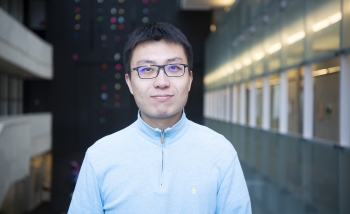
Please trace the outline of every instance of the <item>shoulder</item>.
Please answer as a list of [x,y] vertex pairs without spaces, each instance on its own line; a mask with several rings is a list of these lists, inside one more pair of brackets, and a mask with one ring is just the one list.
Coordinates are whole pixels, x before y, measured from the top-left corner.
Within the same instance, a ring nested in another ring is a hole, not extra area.
[[134,123],[123,129],[112,134],[106,136],[96,141],[93,145],[88,148],[87,152],[90,156],[95,154],[96,155],[100,154],[100,153],[104,154],[108,154],[111,151],[119,148],[126,144],[130,141],[130,137],[134,132],[135,134],[135,125]]
[[219,150],[221,154],[223,152],[225,153],[236,154],[236,152],[231,142],[226,139],[223,135],[205,126],[189,121],[190,125],[189,126],[189,130],[188,134],[189,134],[191,138],[196,139],[196,141],[199,141],[199,143],[213,149],[214,150]]

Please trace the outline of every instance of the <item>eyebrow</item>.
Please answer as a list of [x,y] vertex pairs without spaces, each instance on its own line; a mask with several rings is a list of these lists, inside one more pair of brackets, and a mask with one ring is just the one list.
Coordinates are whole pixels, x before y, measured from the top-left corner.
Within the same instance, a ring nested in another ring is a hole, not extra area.
[[[152,60],[144,59],[140,60],[136,63],[136,65],[149,64],[156,64],[156,62]],[[182,62],[183,60],[183,59],[179,57],[175,57],[173,58],[168,59],[164,62],[169,63],[171,63],[177,61],[178,61]]]

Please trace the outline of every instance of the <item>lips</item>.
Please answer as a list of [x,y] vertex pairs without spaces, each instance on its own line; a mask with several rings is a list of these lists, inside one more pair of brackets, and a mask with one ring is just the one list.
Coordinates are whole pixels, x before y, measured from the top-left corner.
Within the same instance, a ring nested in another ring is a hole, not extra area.
[[158,94],[160,95],[156,95],[150,96],[153,98],[157,100],[167,100],[171,98],[172,96],[173,98],[173,95],[165,94]]

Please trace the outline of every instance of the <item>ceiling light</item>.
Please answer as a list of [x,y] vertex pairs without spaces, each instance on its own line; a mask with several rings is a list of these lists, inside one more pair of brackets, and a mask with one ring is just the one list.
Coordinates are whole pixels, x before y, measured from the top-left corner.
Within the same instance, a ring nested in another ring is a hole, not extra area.
[[216,25],[215,24],[211,24],[210,26],[210,30],[211,32],[215,32],[216,30]]
[[292,35],[287,38],[287,44],[290,45],[296,42],[301,40],[301,39],[305,38],[305,32],[303,31],[301,31]]
[[243,66],[239,63],[237,63],[236,65],[235,63],[235,68],[236,70],[240,70],[242,67]]
[[244,65],[247,66],[251,64],[252,62],[253,61],[249,58],[246,58],[243,62]]
[[335,23],[341,20],[342,18],[342,13],[340,12],[338,12],[334,14],[325,19],[320,21],[316,23],[312,26],[312,30],[315,32],[317,32],[329,26],[330,25]]
[[275,53],[275,52],[279,51],[282,47],[281,43],[277,42],[279,43],[276,43],[268,48],[268,50],[267,50],[269,54]]
[[255,56],[253,57],[255,61],[259,61],[261,59],[265,57],[265,53],[262,51],[259,52],[253,55]]
[[313,74],[313,76],[318,76],[327,74],[327,69],[320,69],[322,70],[317,70],[312,72]]

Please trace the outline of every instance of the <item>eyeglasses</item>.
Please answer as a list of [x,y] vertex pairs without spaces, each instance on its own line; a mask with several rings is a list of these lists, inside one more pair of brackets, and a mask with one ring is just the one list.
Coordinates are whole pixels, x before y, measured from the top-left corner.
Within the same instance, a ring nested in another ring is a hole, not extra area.
[[169,64],[165,65],[151,65],[136,67],[131,69],[131,71],[135,70],[138,72],[138,76],[142,79],[149,79],[156,78],[158,75],[161,68],[163,68],[163,69],[165,73],[168,77],[180,77],[184,75],[186,66],[187,67],[190,67],[186,64]]

